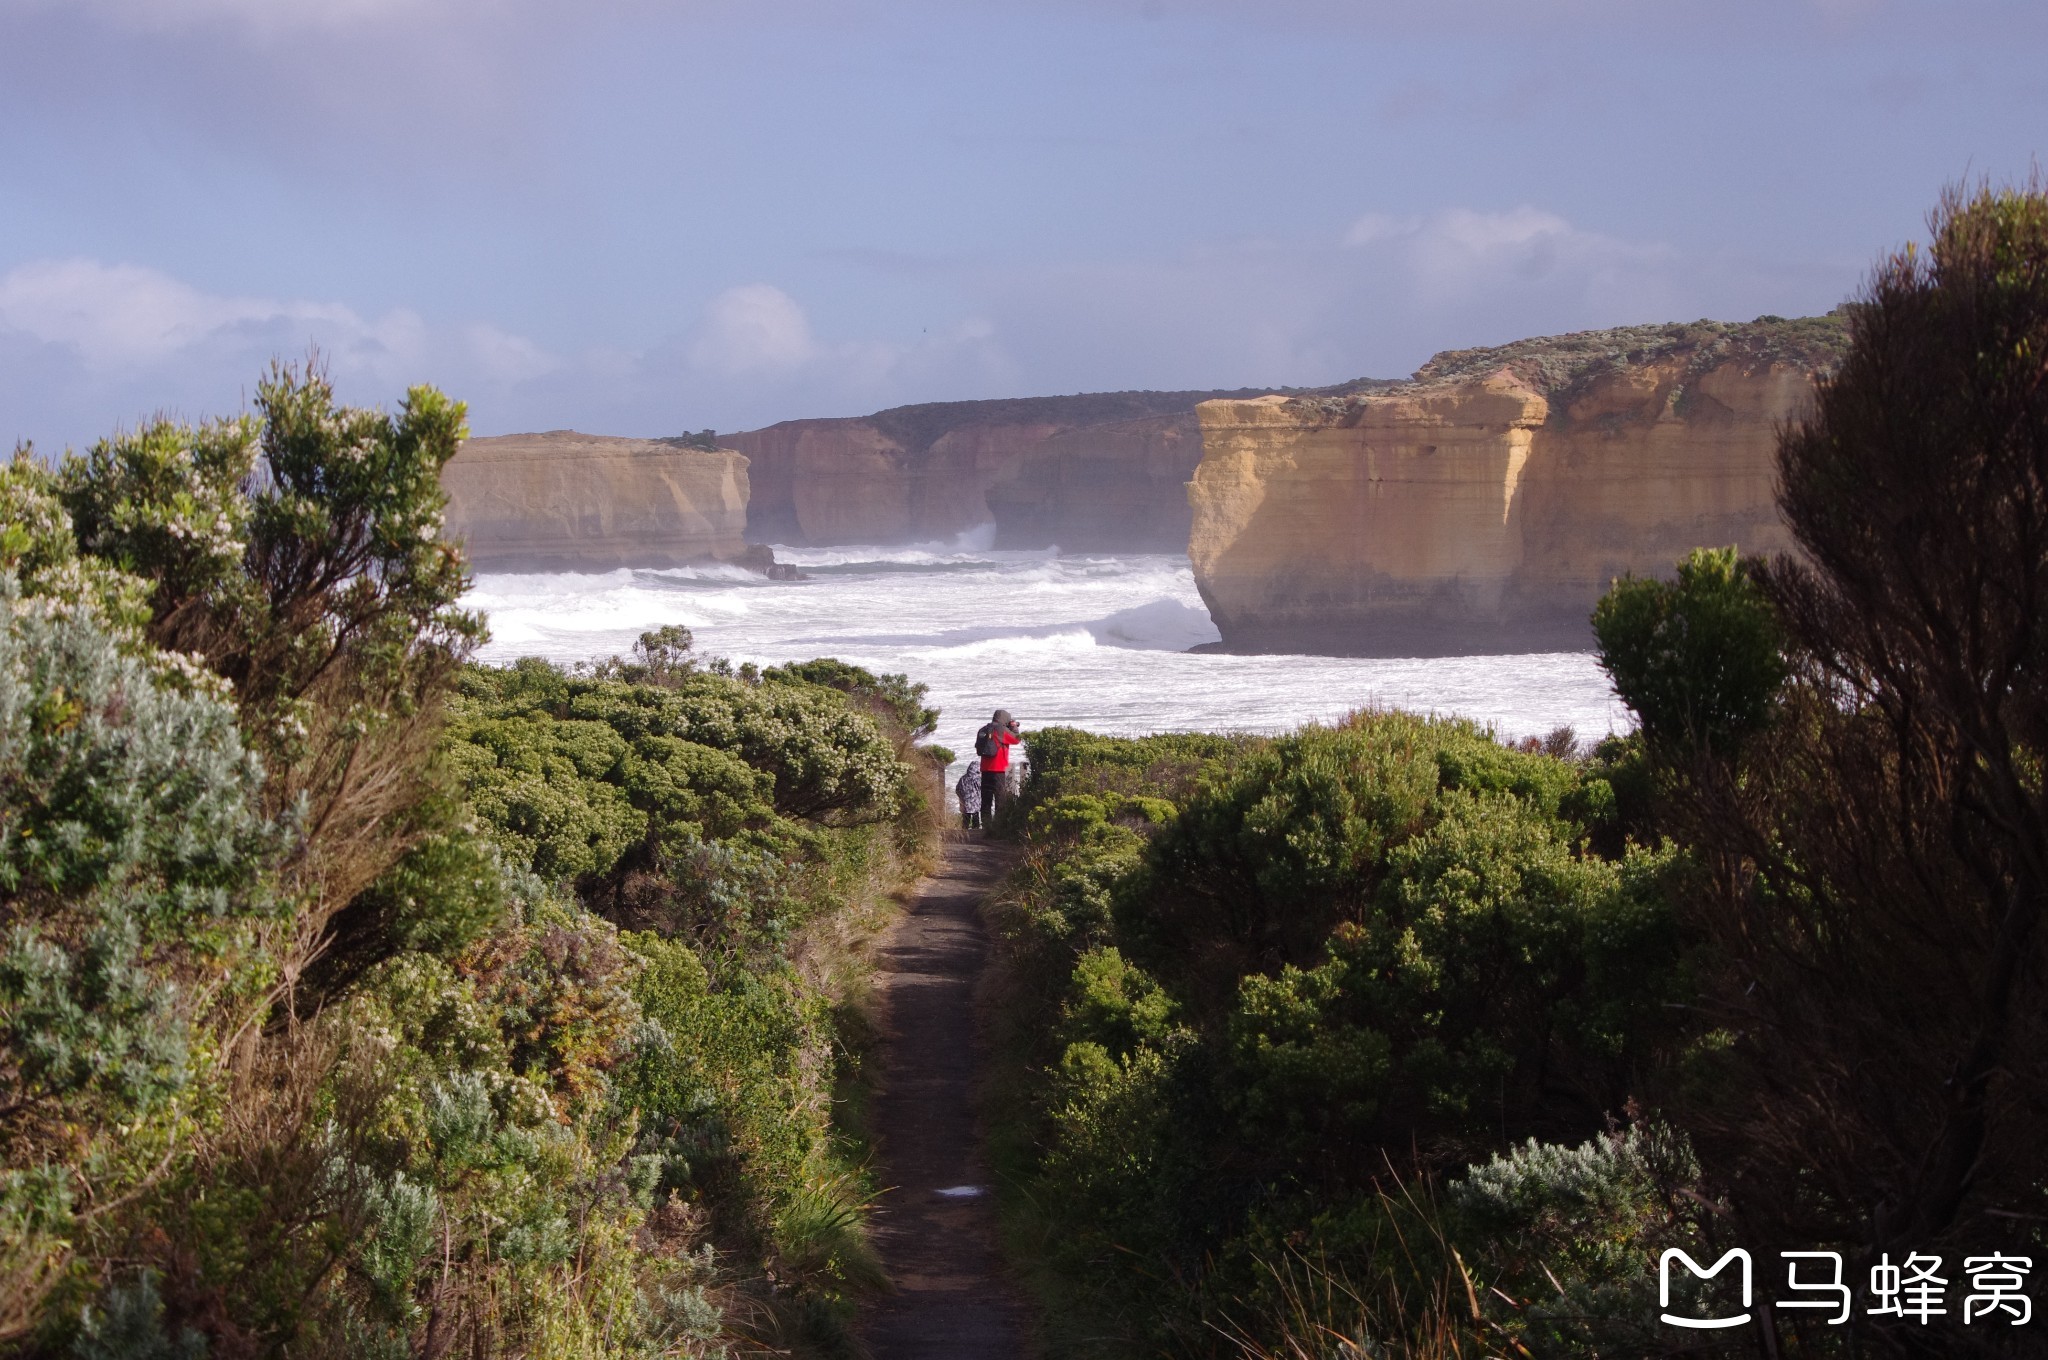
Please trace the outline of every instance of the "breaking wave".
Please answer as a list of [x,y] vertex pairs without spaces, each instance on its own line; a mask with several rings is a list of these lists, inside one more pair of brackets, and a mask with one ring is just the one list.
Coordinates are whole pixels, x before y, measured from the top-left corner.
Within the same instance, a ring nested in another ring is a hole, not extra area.
[[1277,731],[1375,704],[1466,716],[1514,737],[1569,723],[1587,737],[1627,728],[1628,719],[1590,656],[1571,654],[1394,660],[1287,656],[1244,657],[1188,652],[1217,638],[1184,556],[996,551],[990,525],[945,542],[902,546],[775,550],[808,578],[777,582],[731,567],[481,576],[466,603],[489,613],[493,637],[482,655],[492,661],[537,654],[566,663],[626,652],[639,633],[665,623],[689,626],[704,654],[769,665],[827,655],[925,682],[944,714],[936,740],[958,751],[971,749],[972,731],[995,706],[1011,708],[1030,727],[1060,722],[1118,734],[1188,729]]

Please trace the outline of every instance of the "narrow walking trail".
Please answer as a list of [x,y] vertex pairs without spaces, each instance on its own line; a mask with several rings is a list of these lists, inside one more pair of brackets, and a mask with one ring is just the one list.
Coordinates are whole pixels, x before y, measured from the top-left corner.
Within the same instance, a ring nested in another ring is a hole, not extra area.
[[881,949],[881,1077],[873,1113],[881,1184],[889,1187],[874,1214],[875,1238],[895,1291],[872,1304],[861,1333],[876,1360],[1022,1360],[1027,1355],[1025,1311],[1002,1275],[991,1186],[973,1101],[983,1067],[974,998],[989,947],[979,914],[980,903],[1012,861],[1008,847],[949,832],[937,872],[923,881]]

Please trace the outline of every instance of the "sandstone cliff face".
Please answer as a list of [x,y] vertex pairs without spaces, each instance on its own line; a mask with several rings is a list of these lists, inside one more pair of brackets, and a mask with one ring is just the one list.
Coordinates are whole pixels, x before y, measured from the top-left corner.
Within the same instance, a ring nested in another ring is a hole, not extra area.
[[1201,457],[1200,431],[1193,413],[1196,403],[1225,392],[1139,393],[906,406],[860,418],[792,421],[719,439],[750,458],[749,539],[805,545],[942,541],[993,521],[999,547],[1059,547],[1076,551],[1178,552],[1186,547],[1191,518],[1183,487]]
[[1412,380],[1343,398],[1216,400],[1198,407],[1205,456],[1187,487],[1193,518],[1189,550],[1199,587],[1229,650],[1399,656],[1579,649],[1590,645],[1588,614],[1611,580],[1624,572],[1665,574],[1692,547],[1737,544],[1746,552],[1772,553],[1792,546],[1773,501],[1775,430],[1802,410],[1816,376],[1840,350],[1841,320],[1834,316],[1789,322],[1629,328],[1438,356]]
[[698,450],[650,441],[556,432],[468,440],[443,470],[442,483],[449,496],[446,535],[467,540],[471,564],[481,570],[605,571],[623,567],[665,567],[713,559],[738,560],[743,554],[749,488],[747,458],[729,450]]

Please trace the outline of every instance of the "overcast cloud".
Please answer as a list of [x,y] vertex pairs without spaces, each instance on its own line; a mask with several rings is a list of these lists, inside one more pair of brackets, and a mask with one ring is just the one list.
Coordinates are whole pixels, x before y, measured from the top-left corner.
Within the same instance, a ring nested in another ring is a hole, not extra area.
[[164,408],[187,415],[234,411],[268,362],[320,350],[351,399],[386,403],[420,380],[468,399],[479,431],[570,427],[627,434],[724,429],[911,401],[1117,388],[1300,385],[1411,371],[1435,350],[1615,323],[1823,311],[1852,290],[1878,252],[1915,233],[1938,188],[1963,174],[2025,175],[2048,128],[2048,7],[1991,0],[1446,3],[1017,0],[988,6],[703,0],[0,0],[0,436],[61,448]]

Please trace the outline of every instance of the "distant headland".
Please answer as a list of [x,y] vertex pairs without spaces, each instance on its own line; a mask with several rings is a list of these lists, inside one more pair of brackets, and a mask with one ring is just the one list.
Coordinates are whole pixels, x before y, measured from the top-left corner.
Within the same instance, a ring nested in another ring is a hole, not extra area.
[[1776,431],[1800,410],[1847,340],[1845,314],[1628,327],[1439,354],[1408,380],[1363,380],[1326,388],[1120,393],[913,405],[853,418],[794,420],[740,433],[633,440],[562,432],[470,440],[445,471],[450,523],[481,570],[603,570],[718,560],[769,569],[768,542],[812,546],[943,541],[992,522],[996,547],[1105,552],[1188,552],[1226,651],[1421,656],[1580,649],[1589,644],[1587,612],[1613,576],[1664,572],[1691,547],[1733,543],[1762,553],[1790,547],[1772,499]]

